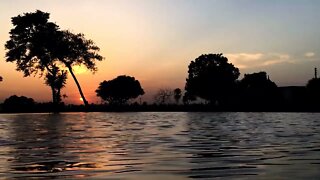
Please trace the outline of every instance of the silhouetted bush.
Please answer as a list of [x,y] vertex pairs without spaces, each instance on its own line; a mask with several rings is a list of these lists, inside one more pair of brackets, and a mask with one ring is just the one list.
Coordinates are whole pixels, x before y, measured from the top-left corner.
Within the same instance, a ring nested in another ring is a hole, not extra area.
[[101,82],[97,90],[96,89],[97,96],[101,98],[105,101],[112,105],[121,105],[126,104],[129,99],[133,99],[138,97],[139,96],[144,94],[144,91],[141,86],[138,80],[137,80],[133,77],[123,75],[109,81],[105,81]]
[[3,107],[4,111],[13,112],[28,112],[33,110],[35,105],[35,101],[31,98],[28,98],[24,96],[18,96],[14,95],[4,100]]

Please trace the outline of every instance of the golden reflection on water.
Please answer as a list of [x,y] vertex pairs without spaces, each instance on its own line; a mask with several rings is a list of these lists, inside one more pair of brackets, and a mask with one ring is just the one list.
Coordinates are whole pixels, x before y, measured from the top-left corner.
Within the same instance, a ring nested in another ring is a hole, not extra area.
[[[319,170],[320,160],[319,148],[320,142],[320,122],[313,120],[320,117],[313,114],[276,114],[234,113],[64,113],[60,114],[34,114],[0,115],[1,152],[0,157],[0,175],[9,179],[34,177],[45,178],[94,178],[153,179],[220,178],[243,178],[272,179],[290,174],[290,178],[311,178],[320,176]],[[309,119],[302,121],[297,118]]]

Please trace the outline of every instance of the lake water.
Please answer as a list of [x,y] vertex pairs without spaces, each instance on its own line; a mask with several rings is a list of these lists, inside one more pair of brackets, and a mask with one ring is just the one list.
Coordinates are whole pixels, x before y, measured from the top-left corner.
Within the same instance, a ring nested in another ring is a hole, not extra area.
[[115,179],[191,179],[195,178],[210,179],[214,178],[223,179],[320,179],[320,114],[311,113],[172,113],[146,112],[148,113],[74,113],[52,114],[0,114],[0,177],[10,179],[23,179],[30,178],[43,179],[54,178]]

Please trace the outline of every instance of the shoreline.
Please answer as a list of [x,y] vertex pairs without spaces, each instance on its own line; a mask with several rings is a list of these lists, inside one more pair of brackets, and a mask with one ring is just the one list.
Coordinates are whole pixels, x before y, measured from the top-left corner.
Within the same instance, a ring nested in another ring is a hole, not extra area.
[[84,106],[80,106],[75,108],[65,108],[57,110],[44,108],[46,109],[14,110],[0,110],[0,114],[33,113],[67,113],[90,112],[111,112],[109,113],[116,112],[172,112],[216,112],[218,113],[229,112],[260,113],[320,113],[320,109],[316,108],[306,109],[308,108],[269,108],[271,109],[256,108],[252,109],[248,108],[222,108],[202,107],[198,107],[194,106],[190,107],[151,107],[133,107],[135,108],[129,107],[98,107],[91,108],[93,107],[85,108]]

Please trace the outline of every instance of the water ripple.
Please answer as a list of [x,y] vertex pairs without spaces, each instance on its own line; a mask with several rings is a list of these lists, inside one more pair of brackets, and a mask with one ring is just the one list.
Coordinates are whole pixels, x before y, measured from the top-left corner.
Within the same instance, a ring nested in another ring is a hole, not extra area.
[[9,179],[23,179],[30,178],[45,179],[49,178],[120,179],[210,179],[214,178],[223,179],[318,179],[320,175],[320,120],[320,114],[312,113],[164,113],[73,113],[51,114],[22,114],[0,115],[0,176]]

